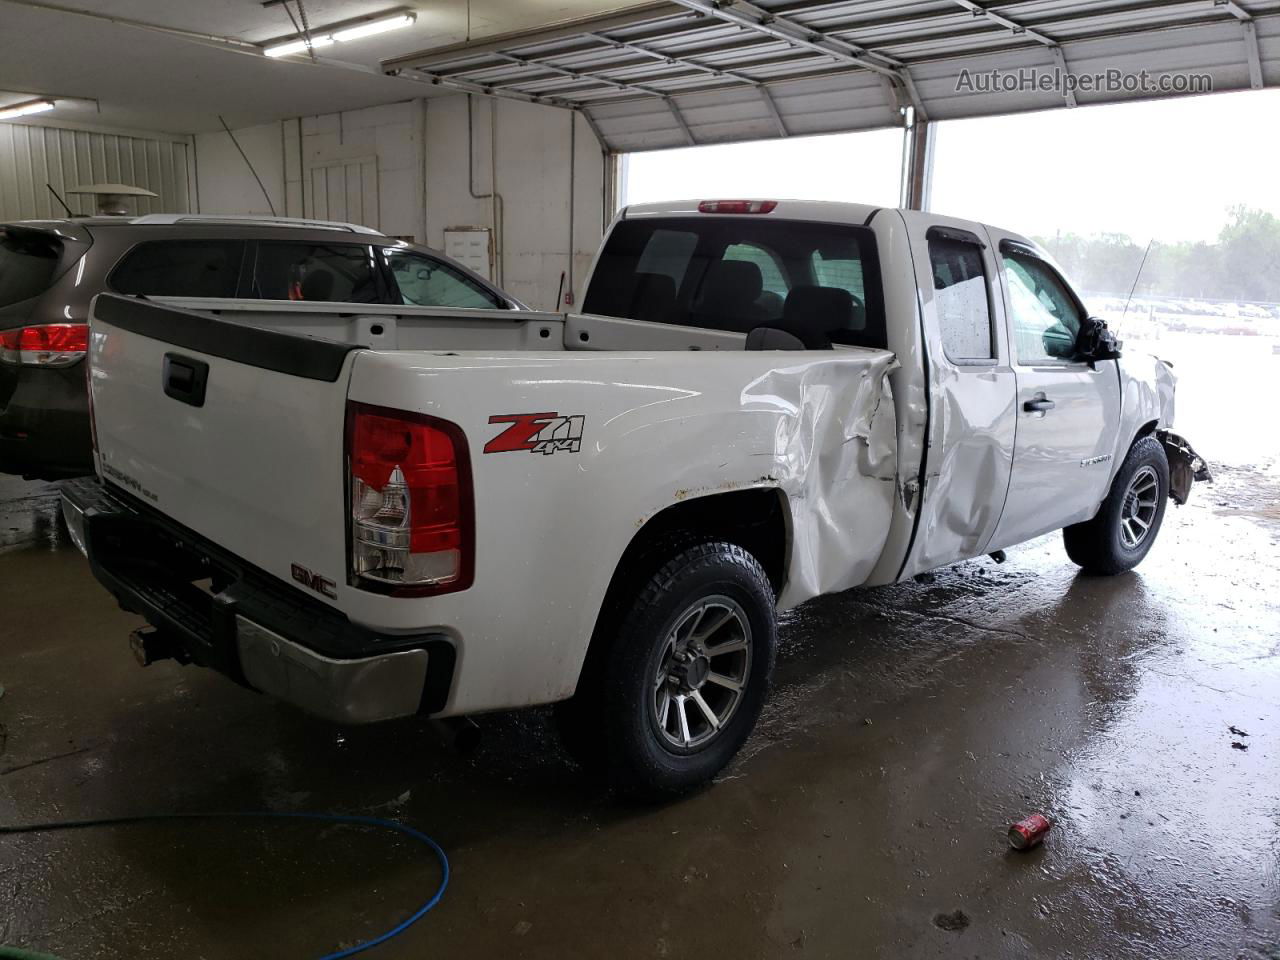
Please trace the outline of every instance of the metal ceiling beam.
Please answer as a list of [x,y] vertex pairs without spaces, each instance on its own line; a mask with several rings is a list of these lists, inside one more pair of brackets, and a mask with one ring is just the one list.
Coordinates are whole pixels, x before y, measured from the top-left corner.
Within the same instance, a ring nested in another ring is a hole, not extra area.
[[1248,21],[1252,19],[1251,15],[1245,10],[1232,0],[1213,0],[1213,5],[1215,8],[1224,9],[1237,19],[1241,21]]
[[[973,16],[987,20],[1009,30],[1016,36],[1024,36],[1045,46],[1049,49],[1057,67],[1071,84],[1071,75],[1061,46],[1057,41],[1045,34],[1029,28],[1023,24],[1007,17],[993,9],[982,6],[972,0],[954,0],[958,5],[971,12]],[[1068,85],[1062,92],[1068,107],[1073,108],[1078,105],[1073,89]]]
[[553,106],[568,109],[580,109],[581,103],[552,95],[543,96],[525,93],[507,88],[502,88],[487,84],[471,82],[440,75],[424,69],[416,68],[401,68],[396,71],[396,75],[431,85],[444,87],[475,95]]
[[[493,54],[496,58],[524,67],[539,69],[581,82],[589,82],[601,84],[623,91],[639,93],[648,96],[663,98],[668,96],[666,91],[643,84],[630,83],[612,79],[597,73],[569,68],[551,64],[544,60],[518,56],[514,54],[498,51]],[[508,88],[521,82],[518,78],[511,81],[490,84],[496,88]]]
[[[1069,28],[1082,21],[1104,20],[1118,15],[1139,14],[1163,14],[1183,8],[1192,10],[1205,8],[1207,0],[1155,0],[1155,2],[1129,3],[1103,9],[1095,8],[1069,14],[1059,13],[1036,23],[1034,32],[1049,31],[1055,33],[1062,28]],[[948,22],[954,11],[860,21],[855,26],[860,30],[874,30],[887,27],[920,24],[921,31],[886,38],[879,42],[885,47],[929,43],[956,38],[954,21]],[[1068,37],[1056,42],[1061,45],[1113,35],[1111,32],[1095,33]],[[1019,5],[1015,3],[993,3],[983,8],[1008,20],[1002,12],[1004,8]],[[1139,31],[1179,29],[1180,23],[1162,24],[1138,26]],[[964,39],[978,39],[992,32],[967,32]],[[828,26],[828,32],[837,36],[846,27]],[[941,56],[969,55],[967,51],[953,51]],[[915,66],[929,58],[913,58],[910,65]],[[973,16],[974,23],[982,18]]]
[[690,147],[696,145],[696,141],[685,119],[672,98],[663,96],[663,100],[670,111],[677,125]]
[[[1093,41],[1115,39],[1138,35],[1153,36],[1209,26],[1222,25],[1224,21],[1210,13],[1196,20],[1181,20],[1173,23],[1141,24],[1117,28],[1102,29],[1065,38],[1059,43],[1064,49]],[[1006,52],[1013,48],[1003,44],[957,50],[952,50],[920,56],[912,59],[912,67],[966,57],[979,57]],[[947,34],[916,37],[898,42],[905,43],[917,43],[945,39]],[[1096,15],[1085,17],[1064,17],[1049,26],[1056,28],[1063,25],[1069,20],[1093,19]],[[1255,15],[1254,21],[1280,19],[1280,11],[1273,13]]]
[[1248,62],[1251,89],[1257,90],[1263,88],[1264,82],[1262,71],[1260,52],[1255,24],[1251,19],[1241,23]]
[[[730,79],[744,84],[755,85],[760,82],[737,71],[720,69],[691,58],[667,53],[637,42],[620,40],[603,33],[591,32],[582,35],[616,50],[626,50],[649,59],[660,61],[672,66],[683,66],[724,79]],[[564,56],[590,54],[593,50],[581,50],[563,53]]]
[[[1065,55],[1061,46],[1056,44],[1049,48],[1055,60],[1057,67],[1065,77],[1070,78],[1071,74],[1065,59]],[[1073,88],[1068,85],[1063,92],[1064,98],[1069,108],[1074,108],[1078,105]]]
[[1262,72],[1260,51],[1257,38],[1256,25],[1251,14],[1232,0],[1213,0],[1214,7],[1224,9],[1240,22],[1249,72],[1251,89],[1261,89],[1264,85]]
[[769,89],[763,83],[756,88],[770,116],[774,122],[780,136],[784,138],[789,137],[790,133]]
[[785,123],[770,92],[764,83],[740,72],[720,69],[689,57],[672,55],[635,42],[619,40],[602,33],[591,33],[585,35],[615,49],[622,49],[672,65],[686,66],[716,77],[733,80],[753,87],[759,95],[767,111],[777,128],[780,136],[785,137],[790,135]]
[[679,16],[684,12],[666,1],[632,9],[620,14],[587,17],[563,22],[541,29],[517,31],[478,41],[469,41],[428,49],[381,61],[382,72],[394,74],[402,70],[415,69],[421,64],[446,62],[451,56],[459,59],[511,48],[527,46],[580,36],[586,30],[606,30],[652,22],[665,17]]
[[674,2],[704,15],[740,26],[866,69],[895,78],[902,64],[894,59],[862,48],[847,41],[830,37],[822,31],[815,30],[742,0],[674,0]]
[[587,109],[584,107],[577,110],[581,115],[599,144],[603,152],[608,153],[614,152],[600,129],[595,119]]
[[1057,42],[1049,37],[999,13],[994,9],[989,9],[971,0],[952,0],[959,6],[971,12],[974,17],[984,19],[1010,30],[1014,35],[1025,36],[1046,46],[1057,46]]
[[906,68],[901,62],[778,15],[743,0],[673,0],[678,4],[698,12],[778,39],[795,46],[811,50],[836,60],[874,72],[890,80],[893,106],[896,110],[902,106],[896,94],[897,84],[905,89],[917,113],[924,114],[925,110]]

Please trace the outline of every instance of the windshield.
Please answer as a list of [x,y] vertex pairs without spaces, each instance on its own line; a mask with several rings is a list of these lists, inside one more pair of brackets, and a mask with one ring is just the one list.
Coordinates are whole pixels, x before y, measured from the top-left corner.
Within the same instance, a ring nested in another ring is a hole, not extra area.
[[40,231],[0,228],[0,307],[12,305],[39,295],[51,286],[62,252],[62,242],[56,237]]
[[583,306],[586,313],[746,333],[759,326],[783,328],[822,326],[832,342],[885,347],[884,316],[875,243],[871,230],[856,226],[751,217],[705,217],[639,218],[618,223],[610,234],[591,279]]

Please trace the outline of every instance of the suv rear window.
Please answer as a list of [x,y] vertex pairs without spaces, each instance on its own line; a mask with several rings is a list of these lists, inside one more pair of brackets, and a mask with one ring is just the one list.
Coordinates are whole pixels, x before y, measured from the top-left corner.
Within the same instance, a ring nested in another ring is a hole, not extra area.
[[616,224],[603,249],[582,306],[586,313],[746,333],[760,325],[791,329],[808,342],[817,327],[832,342],[884,348],[886,344],[882,295],[874,236],[867,227],[754,217],[714,217],[641,218]]
[[7,228],[0,228],[0,306],[12,305],[39,295],[51,285],[63,250],[62,243],[58,238],[42,232]]
[[145,241],[132,249],[112,273],[108,286],[121,293],[132,295],[223,298],[235,298],[244,248],[244,241],[228,240]]

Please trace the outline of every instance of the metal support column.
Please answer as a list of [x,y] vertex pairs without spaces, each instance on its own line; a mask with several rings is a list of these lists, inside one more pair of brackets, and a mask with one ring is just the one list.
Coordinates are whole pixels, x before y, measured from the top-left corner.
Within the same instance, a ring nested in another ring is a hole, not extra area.
[[904,131],[903,168],[901,191],[901,207],[914,210],[927,210],[930,206],[933,165],[933,150],[934,130],[932,122],[921,118],[908,109],[906,127]]

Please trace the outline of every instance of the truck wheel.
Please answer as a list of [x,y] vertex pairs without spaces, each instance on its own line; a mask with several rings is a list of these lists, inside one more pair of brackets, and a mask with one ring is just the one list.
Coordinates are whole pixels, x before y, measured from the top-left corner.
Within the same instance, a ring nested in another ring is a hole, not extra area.
[[768,690],[776,652],[776,609],[772,586],[760,563],[741,546],[716,541],[683,549],[648,579],[621,620],[616,640],[601,675],[603,697],[597,698],[610,778],[627,792],[655,797],[683,792],[710,779],[730,761],[752,730]]
[[1162,522],[1169,490],[1169,470],[1167,458],[1161,444],[1152,437],[1144,437],[1133,445],[1116,475],[1109,493],[1093,519],[1064,528],[1064,542],[1069,557],[1087,572],[1102,575],[1115,575],[1132,569],[1143,559],[1154,543]]

